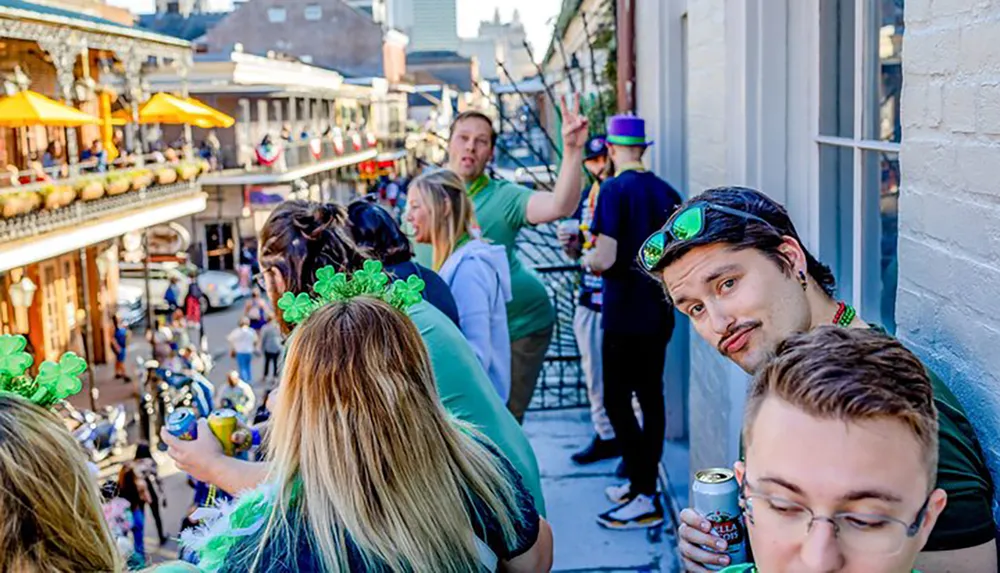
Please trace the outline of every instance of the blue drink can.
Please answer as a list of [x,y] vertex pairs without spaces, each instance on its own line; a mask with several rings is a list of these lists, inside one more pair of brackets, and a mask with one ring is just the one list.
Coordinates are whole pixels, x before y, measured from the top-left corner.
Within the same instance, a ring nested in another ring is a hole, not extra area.
[[183,407],[175,409],[168,417],[166,423],[167,432],[181,440],[190,441],[197,439],[197,413],[191,408]]

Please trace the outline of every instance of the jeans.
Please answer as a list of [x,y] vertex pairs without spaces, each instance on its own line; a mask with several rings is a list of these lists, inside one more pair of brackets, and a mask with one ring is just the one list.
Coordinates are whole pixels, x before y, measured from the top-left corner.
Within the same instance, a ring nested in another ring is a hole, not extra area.
[[[603,345],[604,405],[621,447],[632,494],[655,495],[658,475],[658,465],[662,455],[665,430],[665,409],[663,391],[663,374],[666,349],[672,329],[652,334],[624,334],[605,331]],[[638,400],[643,418],[641,427],[633,411],[632,404],[633,392]]]
[[134,548],[134,552],[144,564],[146,560],[146,554],[144,544],[144,532],[145,512],[144,507],[132,508],[133,525],[132,529]]
[[553,334],[553,327],[549,326],[545,329],[531,334],[511,342],[511,385],[508,403],[508,409],[520,424],[523,420],[524,414],[532,398]]
[[252,367],[253,353],[237,353],[236,358],[238,370],[240,377],[244,382],[251,383],[253,382],[251,366]]

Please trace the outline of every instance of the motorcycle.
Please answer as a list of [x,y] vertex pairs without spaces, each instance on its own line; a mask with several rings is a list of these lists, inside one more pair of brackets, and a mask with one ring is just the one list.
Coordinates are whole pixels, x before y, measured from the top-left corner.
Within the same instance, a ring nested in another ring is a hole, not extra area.
[[91,461],[96,464],[111,456],[119,456],[128,445],[127,424],[127,417],[124,405],[106,406],[100,414],[86,410],[78,410],[68,403],[64,402],[61,406],[64,417],[76,423],[76,427],[71,432],[76,441],[81,445]]

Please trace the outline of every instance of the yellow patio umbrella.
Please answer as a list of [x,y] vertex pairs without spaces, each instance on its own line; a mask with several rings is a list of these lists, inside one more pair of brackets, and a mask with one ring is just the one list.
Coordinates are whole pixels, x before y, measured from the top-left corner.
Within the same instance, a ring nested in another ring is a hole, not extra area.
[[0,100],[0,127],[20,128],[34,126],[48,126],[71,127],[101,123],[98,118],[51,99],[36,92],[27,90]]
[[172,95],[162,92],[153,95],[149,100],[139,107],[139,123],[146,124],[154,123],[175,124],[192,124],[197,125],[199,121],[206,122],[212,121],[213,117],[209,112],[182,99]]
[[228,128],[233,126],[235,122],[234,118],[220,111],[215,109],[192,97],[188,97],[185,101],[190,104],[195,106],[211,115],[212,120],[204,123],[201,119],[195,122],[198,127],[207,128]]

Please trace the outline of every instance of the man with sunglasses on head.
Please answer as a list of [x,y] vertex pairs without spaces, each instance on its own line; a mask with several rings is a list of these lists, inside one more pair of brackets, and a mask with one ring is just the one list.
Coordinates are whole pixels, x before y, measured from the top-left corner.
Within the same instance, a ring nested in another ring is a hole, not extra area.
[[[602,183],[591,228],[593,248],[581,261],[586,271],[601,273],[604,282],[602,317],[603,335],[602,350],[605,409],[621,448],[628,483],[607,488],[606,494],[615,507],[598,516],[598,524],[611,529],[630,529],[659,526],[663,521],[663,509],[657,495],[658,464],[662,453],[665,428],[665,412],[662,381],[666,348],[674,326],[673,311],[658,287],[635,261],[634,254],[648,235],[662,226],[681,201],[679,194],[668,184],[643,168],[641,158],[650,143],[646,141],[644,120],[631,116],[614,116],[609,121],[606,141],[616,176]],[[641,428],[632,407],[634,393],[643,416]]]
[[[863,321],[851,306],[834,298],[835,282],[832,272],[804,248],[785,209],[760,192],[746,188],[732,187],[709,190],[683,204],[660,231],[650,236],[639,251],[640,265],[659,279],[676,308],[689,317],[698,335],[750,374],[763,367],[780,343],[793,335],[825,325],[864,329],[874,328]],[[942,571],[976,573],[996,571],[995,526],[992,515],[993,483],[980,445],[961,405],[946,385],[932,372],[927,373],[933,385],[939,428],[938,486],[947,492],[949,501],[916,564],[925,573]],[[708,522],[691,509],[682,511],[679,546],[688,571],[709,571],[705,565],[728,565],[728,557],[709,548],[725,548],[725,541],[711,534]]]
[[747,400],[743,428],[745,460],[735,464],[748,536],[754,547],[754,564],[732,565],[723,573],[910,573],[948,500],[945,491],[937,487],[938,424],[931,383],[921,362],[897,341],[875,330],[822,326],[780,343],[776,357],[755,374]]

